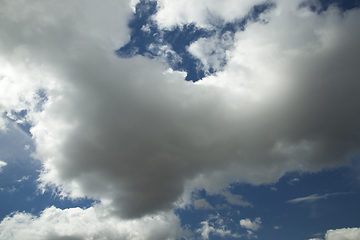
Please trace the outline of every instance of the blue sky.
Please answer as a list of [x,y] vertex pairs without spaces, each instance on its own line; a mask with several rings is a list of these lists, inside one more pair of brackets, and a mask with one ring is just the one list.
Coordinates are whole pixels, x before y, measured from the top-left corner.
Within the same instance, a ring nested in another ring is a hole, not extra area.
[[359,82],[360,5],[360,1],[324,1],[276,0],[272,1],[202,0],[170,0],[94,1],[62,2],[37,0],[32,5],[19,1],[2,1],[0,30],[4,33],[0,38],[0,171],[0,239],[7,239],[212,239],[356,240],[360,238],[360,163]]

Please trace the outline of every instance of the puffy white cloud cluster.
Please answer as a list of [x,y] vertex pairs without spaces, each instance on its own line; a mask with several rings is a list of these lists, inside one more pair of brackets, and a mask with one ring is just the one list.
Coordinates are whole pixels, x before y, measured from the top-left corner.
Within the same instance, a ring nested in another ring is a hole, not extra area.
[[1,172],[3,167],[7,165],[7,163],[3,161],[0,160],[0,172]]
[[50,207],[46,209],[37,217],[27,213],[16,213],[3,219],[0,225],[0,238],[12,240],[22,239],[37,240],[58,240],[62,239],[75,240],[84,240],[97,239],[101,240],[122,239],[126,240],[135,239],[143,240],[148,239],[157,239],[161,240],[176,239],[183,236],[187,236],[186,232],[180,228],[180,223],[178,218],[172,213],[162,213],[155,216],[149,216],[134,220],[122,220],[108,214],[105,207],[100,205],[96,205],[87,209],[75,208],[71,208],[62,210],[55,207]]
[[202,239],[210,239],[208,238],[212,235],[209,234],[221,236],[222,238],[226,237],[237,238],[241,238],[241,235],[232,232],[226,225],[225,221],[221,218],[219,214],[217,215],[211,215],[208,217],[210,218],[205,221],[201,222],[202,227],[196,231],[201,234]]
[[257,219],[256,217],[254,221],[251,221],[249,218],[243,219],[240,220],[240,225],[245,228],[249,229],[253,231],[257,231],[260,228],[261,224],[261,219],[259,216]]
[[[355,240],[360,239],[360,228],[359,228],[353,227],[355,228],[347,228],[337,229],[333,230],[333,229],[327,231],[327,232],[325,235],[325,239],[323,240]],[[311,240],[322,240],[318,238],[314,238],[316,239],[308,239]]]
[[[219,72],[196,83],[184,81],[183,73],[169,71],[166,64],[141,57],[118,59],[113,51],[129,39],[128,22],[132,9],[129,1],[32,1],[31,5],[22,0],[1,1],[0,18],[0,112],[28,110],[27,119],[33,123],[31,130],[36,146],[36,156],[44,163],[40,179],[43,187],[57,187],[64,196],[94,198],[110,204],[112,212],[124,218],[138,218],[172,209],[180,198],[188,202],[190,192],[195,188],[204,188],[213,193],[222,193],[222,189],[234,180],[259,184],[277,181],[287,171],[314,171],[343,164],[350,155],[359,151],[360,140],[359,129],[360,86],[359,82],[360,70],[357,65],[360,60],[360,15],[357,9],[340,14],[334,7],[320,15],[298,7],[299,1],[276,1],[278,7],[261,15],[266,22],[248,22],[245,31],[235,33],[233,49],[226,53],[227,65]],[[228,21],[245,15],[253,5],[260,2],[246,1],[183,1],[160,1],[160,9],[154,18],[164,27],[191,22],[204,27],[209,12]],[[197,47],[197,55],[204,59],[210,53],[209,48],[219,46],[214,38],[215,44],[207,43],[205,48]],[[44,92],[47,98],[39,111],[38,106],[43,101],[40,92]],[[30,215],[18,214],[12,217],[18,216],[29,219]],[[55,210],[65,214],[74,210]],[[241,198],[232,199],[240,205]],[[202,44],[201,40],[192,47]]]
[[216,35],[210,38],[202,38],[193,43],[189,46],[188,51],[193,55],[200,60],[203,65],[201,66],[206,74],[209,75],[209,70],[212,69],[216,71],[223,70],[223,66],[228,59],[228,56],[230,52],[229,48],[231,48],[233,43],[232,36],[233,35],[228,32],[220,36]]

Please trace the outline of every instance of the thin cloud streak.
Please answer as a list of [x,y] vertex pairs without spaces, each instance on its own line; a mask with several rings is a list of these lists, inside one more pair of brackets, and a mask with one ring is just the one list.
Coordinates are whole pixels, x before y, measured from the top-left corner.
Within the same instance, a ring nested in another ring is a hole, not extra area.
[[343,193],[340,192],[336,193],[332,193],[320,195],[321,194],[315,194],[305,197],[298,198],[286,201],[289,203],[295,203],[293,204],[305,202],[306,203],[313,202],[321,199],[325,199],[329,197],[341,195],[353,194],[353,192],[347,192]]

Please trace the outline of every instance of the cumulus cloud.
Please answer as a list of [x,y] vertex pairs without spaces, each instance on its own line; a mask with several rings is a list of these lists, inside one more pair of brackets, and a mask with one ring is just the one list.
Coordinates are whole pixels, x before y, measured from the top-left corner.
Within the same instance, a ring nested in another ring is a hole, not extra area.
[[247,218],[245,219],[241,219],[240,221],[240,225],[245,228],[253,231],[257,231],[261,226],[261,218],[259,217],[257,218],[255,218],[254,221],[251,221],[251,220]]
[[222,70],[227,60],[228,49],[232,47],[233,42],[231,34],[228,32],[220,36],[216,35],[210,38],[202,38],[195,42],[190,45],[188,49],[189,52],[200,60],[203,65],[202,67],[206,74],[209,74],[210,69],[217,71]]
[[[262,21],[247,23],[245,31],[235,33],[233,48],[226,54],[227,64],[216,75],[207,77],[196,83],[184,81],[183,73],[168,70],[168,66],[160,60],[154,61],[141,56],[128,59],[118,59],[113,51],[129,39],[128,22],[132,9],[129,1],[50,1],[36,0],[30,6],[18,1],[1,1],[0,69],[3,77],[0,83],[0,111],[5,112],[27,110],[27,120],[32,123],[31,133],[36,144],[36,157],[44,163],[40,179],[43,188],[55,188],[62,194],[75,198],[85,196],[110,203],[112,212],[124,218],[137,218],[173,209],[179,198],[186,200],[193,189],[202,188],[218,193],[232,181],[245,181],[255,184],[275,182],[288,171],[314,171],[347,163],[346,158],[359,151],[359,82],[360,70],[357,65],[360,60],[359,9],[340,13],[333,7],[320,15],[304,8],[298,9],[298,1],[277,1],[277,7],[261,16]],[[160,1],[158,13],[154,17],[160,23],[167,17],[170,25],[193,22],[198,26],[206,26],[206,11],[229,21],[244,15],[257,1],[184,1]],[[197,47],[195,55],[203,58],[215,44],[199,42],[194,45],[209,44],[203,48]],[[230,203],[243,206],[248,204],[240,198],[226,197]],[[187,15],[169,14],[174,10],[191,9]],[[39,94],[46,93],[46,102]],[[41,109],[36,108],[43,101]]]
[[[356,240],[360,238],[360,228],[359,228],[353,227],[355,228],[345,228],[332,230],[328,230],[325,236],[324,240]],[[319,238],[314,238],[316,239],[308,239],[311,240],[323,240]]]
[[236,233],[233,233],[229,230],[224,221],[219,215],[215,215],[217,216],[210,216],[208,220],[201,222],[202,228],[198,229],[197,232],[201,233],[202,240],[203,239],[209,239],[210,234],[217,235],[223,238],[225,237],[240,238],[242,236]]
[[163,213],[156,216],[149,216],[134,220],[120,220],[119,218],[108,215],[106,206],[96,205],[87,209],[75,208],[71,208],[63,210],[52,206],[46,209],[37,216],[26,213],[15,213],[3,219],[0,225],[0,238],[3,239],[15,240],[20,239],[49,240],[72,239],[70,240],[86,239],[137,239],[141,240],[146,239],[177,239],[180,237],[186,237],[188,233],[181,229],[179,219],[172,213]]
[[3,167],[7,165],[7,163],[3,161],[0,160],[0,172],[1,172]]

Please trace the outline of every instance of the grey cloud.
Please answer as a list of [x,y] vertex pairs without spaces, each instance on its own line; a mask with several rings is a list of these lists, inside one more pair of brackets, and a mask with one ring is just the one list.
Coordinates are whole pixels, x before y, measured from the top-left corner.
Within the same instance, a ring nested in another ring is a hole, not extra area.
[[195,201],[194,204],[194,208],[198,210],[199,209],[211,210],[215,209],[205,200],[207,199],[199,199]]
[[83,240],[83,238],[79,237],[66,236],[64,237],[52,236],[48,236],[47,239],[52,240]]

